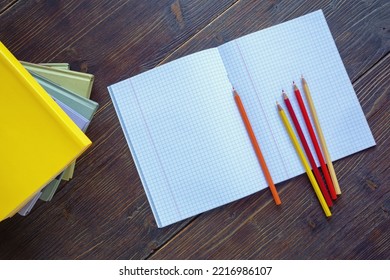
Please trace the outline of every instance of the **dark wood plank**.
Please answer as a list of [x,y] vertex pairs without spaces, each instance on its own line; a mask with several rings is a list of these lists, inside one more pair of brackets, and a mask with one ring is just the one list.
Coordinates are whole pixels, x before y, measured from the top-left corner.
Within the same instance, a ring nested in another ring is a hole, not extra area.
[[186,2],[176,1],[54,1],[46,2],[20,1],[10,10],[0,16],[0,38],[19,59],[33,62],[54,61],[70,62],[73,68],[95,74],[96,80],[91,97],[102,105],[87,133],[94,143],[93,147],[78,160],[74,179],[63,186],[55,199],[48,203],[41,202],[27,218],[16,216],[0,223],[0,259],[66,259],[70,258],[119,259],[141,259],[146,257],[167,240],[189,221],[161,230],[157,229],[152,214],[116,116],[109,100],[106,86],[122,78],[155,66],[172,51],[177,48],[229,7],[233,1],[190,1]]
[[[170,53],[185,42],[237,0],[229,0],[214,2],[192,1],[184,2],[176,0],[150,1],[144,2],[124,0],[114,2],[106,1],[66,1],[52,1],[48,4],[18,3],[12,10],[1,18],[2,24],[0,28],[1,39],[19,59],[34,62],[66,61],[71,63],[72,69],[88,71],[96,75],[96,88],[107,90],[106,86],[122,79],[139,73],[154,67]],[[107,94],[97,94],[97,100],[102,106],[110,100]],[[31,15],[27,18],[14,19],[28,11]],[[41,51],[31,52],[31,49],[38,49]]]
[[377,143],[375,147],[338,161],[335,166],[343,193],[336,202],[333,208],[333,216],[329,221],[325,218],[313,192],[304,190],[310,190],[310,185],[304,175],[279,186],[280,194],[284,203],[280,208],[275,206],[268,192],[263,192],[206,214],[193,222],[165,246],[152,256],[153,259],[224,259],[228,258],[243,259],[389,259],[390,237],[388,233],[390,218],[390,180],[388,158],[390,151],[389,107],[390,103],[390,55],[388,55],[353,85],[356,91]]
[[1,14],[7,10],[8,9],[12,7],[12,5],[13,5],[19,0],[0,0],[0,14]]
[[355,80],[390,51],[390,22],[389,18],[390,10],[390,2],[385,0],[379,1],[360,1],[352,4],[348,1],[293,1],[293,4],[289,1],[240,1],[205,29],[163,61],[165,63],[197,51],[216,46],[242,36],[274,25],[316,10],[322,9],[351,80]]

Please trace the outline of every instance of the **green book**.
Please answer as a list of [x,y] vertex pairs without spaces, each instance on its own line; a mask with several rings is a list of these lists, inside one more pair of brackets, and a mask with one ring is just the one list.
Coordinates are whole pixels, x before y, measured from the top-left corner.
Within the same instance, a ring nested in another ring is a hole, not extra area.
[[[73,163],[72,165],[65,170],[65,171],[60,174],[54,179],[45,187],[46,191],[43,193],[42,192],[39,198],[42,200],[47,201],[51,200],[59,186],[64,174],[68,169],[72,169]],[[51,68],[53,68],[65,70],[69,70],[71,68],[70,67],[69,63],[40,63],[39,65],[47,66]]]
[[[54,194],[58,188],[63,176],[63,175],[65,171],[63,172],[62,172],[44,188],[48,190],[43,194],[40,192],[38,197],[42,200],[47,201],[51,200]],[[70,68],[69,63],[40,63],[40,65],[47,66],[53,68],[67,70],[71,69]],[[33,200],[32,202],[32,206],[35,204]],[[27,213],[28,212],[23,213],[26,215]],[[32,208],[28,209],[31,210],[31,209]]]
[[[45,90],[53,97],[57,99],[62,102],[87,119],[91,121],[98,107],[98,103],[84,97],[78,95],[68,90],[63,88],[56,84],[32,72],[30,72],[32,75]],[[56,178],[51,182],[43,189],[41,194],[40,199],[46,201],[50,201],[54,195],[61,181],[65,174],[67,168],[60,176]]]
[[[56,67],[48,67],[54,65],[44,66],[30,63],[26,62],[22,62],[22,64],[26,69],[39,75],[74,93],[87,98],[90,98],[94,76],[91,74],[85,73],[64,69],[58,69],[58,66],[63,67],[62,63],[53,66]],[[66,169],[62,178],[64,180],[68,180],[72,178],[76,164],[72,164]]]
[[[41,200],[48,201],[52,199],[60,184],[65,171],[67,170],[65,170],[52,181],[48,184],[46,185],[45,189],[47,189],[47,190],[44,194],[40,193],[42,194],[39,197]],[[69,63],[39,63],[39,65],[47,66],[53,68],[65,70],[70,70]]]
[[21,62],[24,67],[29,71],[37,74],[49,80],[66,89],[84,97],[89,98],[91,93],[94,77],[92,74],[85,73],[64,69],[59,69],[55,67],[52,67],[25,62]]
[[58,177],[54,179],[42,189],[39,199],[45,201],[49,201],[52,199],[60,184],[62,176],[63,176],[63,171]]
[[96,111],[98,107],[98,103],[89,99],[79,95],[59,85],[48,79],[37,74],[32,71],[29,71],[30,73],[38,82],[50,95],[59,100],[89,120],[91,120]]
[[70,66],[69,63],[39,63],[39,65],[46,66],[52,68],[66,70],[70,70]]

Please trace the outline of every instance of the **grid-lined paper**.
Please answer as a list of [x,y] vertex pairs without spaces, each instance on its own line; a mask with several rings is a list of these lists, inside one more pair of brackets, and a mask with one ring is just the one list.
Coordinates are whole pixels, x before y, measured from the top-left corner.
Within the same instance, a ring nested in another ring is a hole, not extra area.
[[[263,149],[265,158],[275,183],[280,182],[305,172],[285,129],[276,108],[276,100],[287,110],[282,97],[282,88],[286,91],[305,135],[306,140],[310,138],[293,91],[293,80],[297,84],[309,112],[301,81],[301,74],[303,74],[309,86],[311,93],[332,160],[336,160],[375,145],[371,132],[338,52],[322,11],[318,11],[290,21],[240,38],[222,45],[219,49],[229,76],[230,80],[241,96],[249,117],[253,124],[255,133],[260,145]],[[311,151],[315,155],[312,142],[308,141]],[[318,158],[315,157],[318,166]]]
[[[304,74],[311,90],[331,156],[335,160],[374,145],[373,138],[321,11],[318,11],[280,25],[254,33],[225,44],[217,49],[211,49],[190,55],[113,85],[108,88],[158,225],[162,227],[238,199],[267,187],[265,180],[233,98],[232,83],[240,94],[274,181],[279,182],[305,172],[277,114],[276,101],[284,106],[281,94],[283,88],[287,91],[295,109],[299,111],[292,89],[294,79],[303,93],[299,75]],[[298,114],[299,120],[303,124],[302,117]]]
[[262,174],[233,98],[231,86],[221,58],[217,49],[210,49],[178,60],[114,85],[109,88],[112,97],[128,142],[158,225],[164,226],[235,200],[260,190],[265,184]]

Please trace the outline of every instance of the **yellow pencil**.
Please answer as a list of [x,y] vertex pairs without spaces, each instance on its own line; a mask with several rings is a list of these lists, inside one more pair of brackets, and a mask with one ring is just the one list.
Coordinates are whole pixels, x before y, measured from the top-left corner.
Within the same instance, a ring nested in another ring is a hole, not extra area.
[[294,132],[290,124],[284,111],[281,106],[277,103],[278,110],[287,131],[294,146],[303,165],[311,183],[318,199],[321,205],[326,216],[329,217],[332,215],[330,210],[326,202],[320,189],[314,176],[301,148]]
[[340,195],[341,191],[332,162],[325,140],[322,130],[320,126],[317,114],[314,105],[308,86],[305,80],[302,75],[302,81],[303,87],[310,110],[316,130],[319,138],[320,142],[328,168],[336,194]]

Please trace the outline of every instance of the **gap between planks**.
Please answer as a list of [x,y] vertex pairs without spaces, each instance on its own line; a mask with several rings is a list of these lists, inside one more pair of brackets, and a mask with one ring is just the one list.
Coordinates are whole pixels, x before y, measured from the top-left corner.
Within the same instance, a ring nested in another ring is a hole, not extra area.
[[0,16],[8,10],[12,8],[19,0],[15,0],[13,1],[12,1],[5,6],[5,7],[0,10]]

